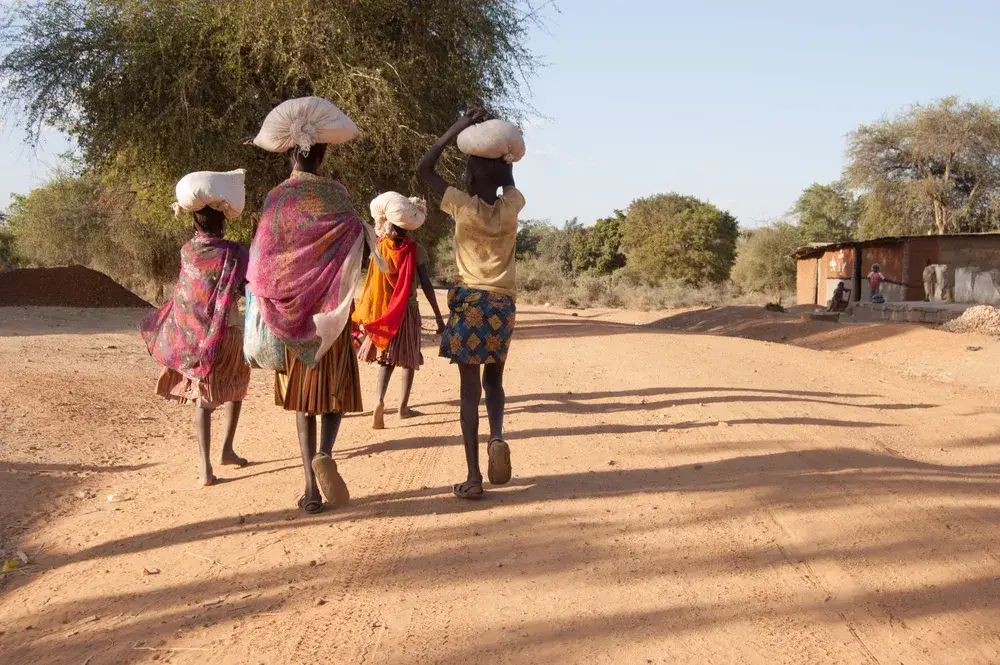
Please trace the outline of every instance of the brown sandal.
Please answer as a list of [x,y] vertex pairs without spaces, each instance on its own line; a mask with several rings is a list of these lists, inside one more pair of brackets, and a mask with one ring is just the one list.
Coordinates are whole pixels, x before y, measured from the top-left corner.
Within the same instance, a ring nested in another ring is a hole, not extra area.
[[509,482],[512,476],[511,453],[509,445],[501,439],[494,439],[488,443],[488,477],[491,484],[496,485],[503,485]]
[[349,501],[351,495],[343,478],[339,473],[336,462],[328,455],[319,452],[313,459],[311,465],[322,493],[329,503],[335,507],[345,506]]
[[459,498],[470,500],[477,500],[482,498],[484,490],[481,482],[468,482],[460,484],[453,485],[453,493]]

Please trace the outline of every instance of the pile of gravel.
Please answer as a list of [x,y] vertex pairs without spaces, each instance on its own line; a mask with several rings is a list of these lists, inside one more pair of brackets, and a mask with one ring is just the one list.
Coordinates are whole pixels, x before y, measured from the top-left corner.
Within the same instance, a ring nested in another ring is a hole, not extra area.
[[1000,309],[992,306],[978,305],[968,309],[959,317],[942,325],[943,330],[955,333],[976,333],[1000,337]]

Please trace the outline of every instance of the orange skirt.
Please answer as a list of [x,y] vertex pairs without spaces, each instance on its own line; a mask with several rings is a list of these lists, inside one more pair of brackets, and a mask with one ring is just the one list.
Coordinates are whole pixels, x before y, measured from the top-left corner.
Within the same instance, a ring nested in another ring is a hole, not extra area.
[[353,348],[350,324],[315,366],[310,367],[286,350],[286,371],[275,373],[274,395],[276,405],[290,411],[312,414],[339,413],[358,413],[362,411],[361,385],[358,361]]
[[242,331],[237,327],[228,327],[224,336],[223,341],[212,367],[212,371],[205,379],[195,381],[170,368],[164,368],[158,381],[156,389],[157,394],[168,399],[187,404],[200,401],[202,406],[209,408],[215,408],[229,402],[239,402],[245,400],[250,380],[250,368],[244,360]]

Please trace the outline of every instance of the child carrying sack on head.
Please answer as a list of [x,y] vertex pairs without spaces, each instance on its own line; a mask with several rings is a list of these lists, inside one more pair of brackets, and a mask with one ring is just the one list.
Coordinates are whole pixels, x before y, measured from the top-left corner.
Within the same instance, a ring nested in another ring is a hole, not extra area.
[[[514,185],[512,167],[525,153],[523,137],[516,127],[501,120],[486,120],[483,111],[477,109],[465,115],[440,138],[421,160],[418,168],[421,177],[443,197],[441,209],[455,219],[455,256],[460,282],[448,295],[450,316],[442,338],[440,354],[459,366],[461,385],[461,420],[468,472],[466,481],[452,488],[457,497],[468,499],[479,498],[483,492],[483,480],[479,465],[479,404],[484,388],[490,431],[488,446],[488,477],[493,485],[509,483],[512,473],[510,448],[503,436],[504,399],[503,374],[515,322],[516,296],[515,254],[518,216],[525,204],[524,198]],[[444,150],[455,141],[468,157],[463,191],[449,186],[434,169]]]
[[399,415],[403,419],[416,415],[408,406],[415,373],[423,363],[421,348],[421,321],[417,298],[418,289],[422,287],[435,315],[440,335],[444,325],[427,270],[428,256],[425,248],[407,235],[422,226],[426,217],[426,204],[422,199],[405,197],[395,192],[387,192],[374,199],[370,206],[381,255],[385,258],[389,270],[381,271],[373,259],[370,266],[362,294],[353,317],[364,335],[358,355],[360,361],[380,364],[373,415],[373,429],[384,429],[384,400],[389,380],[396,366],[403,368],[403,381]]
[[233,445],[242,402],[246,395],[250,378],[250,368],[244,363],[243,350],[242,317],[238,310],[238,300],[247,279],[248,252],[238,244],[224,239],[226,220],[240,216],[244,206],[244,171],[225,173],[200,172],[187,175],[176,186],[175,214],[193,213],[195,235],[181,249],[181,271],[172,299],[144,319],[139,329],[151,355],[164,366],[156,391],[165,398],[196,405],[196,425],[201,457],[200,474],[203,487],[215,482],[210,459],[211,414],[217,407],[225,405],[227,421],[221,460],[223,465],[244,467],[248,462],[234,452]]

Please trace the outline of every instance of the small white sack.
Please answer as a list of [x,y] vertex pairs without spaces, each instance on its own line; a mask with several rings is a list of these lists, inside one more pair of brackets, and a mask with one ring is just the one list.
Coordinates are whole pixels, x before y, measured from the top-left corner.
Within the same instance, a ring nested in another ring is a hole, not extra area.
[[176,215],[182,210],[194,212],[210,207],[223,212],[228,220],[239,217],[245,206],[245,169],[239,169],[228,172],[196,172],[187,175],[178,182],[175,189],[176,202],[173,206]]
[[501,119],[493,119],[471,126],[460,133],[457,139],[457,145],[460,151],[465,154],[488,159],[503,159],[508,163],[512,164],[520,160],[525,155],[525,145],[522,131],[516,126]]
[[305,97],[285,101],[270,112],[266,118],[259,133],[253,141],[254,145],[271,152],[282,153],[297,147],[305,153],[315,144],[341,144],[355,139],[361,134],[355,123],[330,101],[319,97]]
[[399,193],[390,191],[380,195],[373,200],[370,205],[370,211],[375,223],[375,230],[378,236],[386,236],[391,225],[410,231],[414,231],[422,226],[426,220],[427,210],[426,201],[417,197],[408,198]]

